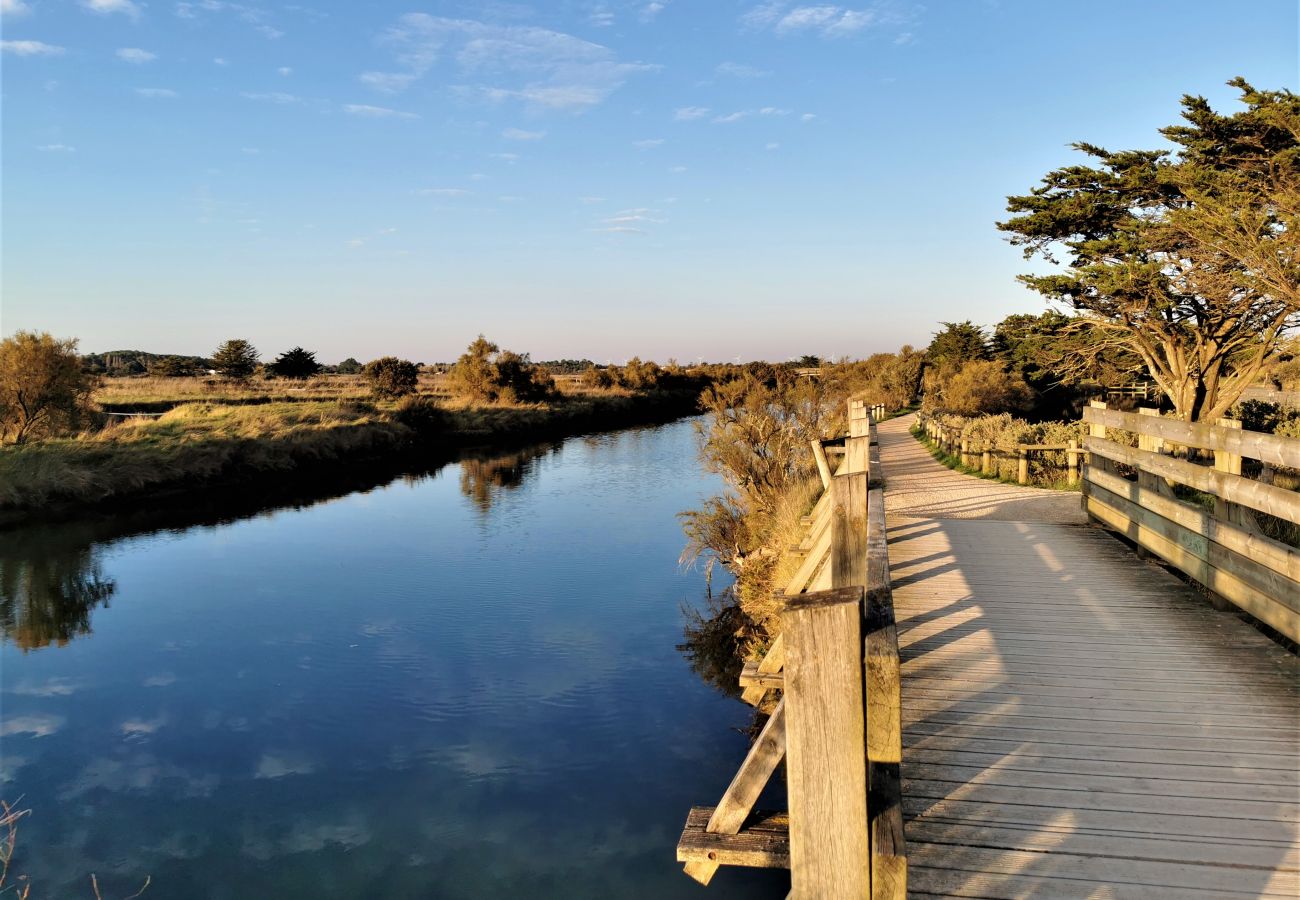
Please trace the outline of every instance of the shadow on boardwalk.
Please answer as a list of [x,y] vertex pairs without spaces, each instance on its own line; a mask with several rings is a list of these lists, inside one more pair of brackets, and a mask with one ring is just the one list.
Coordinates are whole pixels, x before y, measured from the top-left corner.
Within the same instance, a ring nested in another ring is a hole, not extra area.
[[1300,849],[1296,836],[1300,789],[1297,660],[1231,614],[1217,612],[1185,585],[1099,530],[1082,525],[1077,496],[1019,488],[962,476],[935,463],[898,420],[879,427],[889,517],[890,552],[903,662],[904,791],[913,896],[1020,897],[1294,897],[1300,894]]

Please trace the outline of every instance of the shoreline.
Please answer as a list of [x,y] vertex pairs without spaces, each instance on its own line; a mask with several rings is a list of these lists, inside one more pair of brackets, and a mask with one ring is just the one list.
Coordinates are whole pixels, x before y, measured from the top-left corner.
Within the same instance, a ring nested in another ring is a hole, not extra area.
[[250,437],[211,437],[167,442],[133,441],[118,442],[60,441],[6,449],[0,457],[0,478],[18,478],[0,504],[0,529],[7,529],[137,508],[141,501],[169,506],[211,498],[214,491],[250,492],[261,488],[290,494],[308,482],[344,485],[344,493],[382,483],[405,472],[435,468],[453,462],[459,454],[476,451],[508,452],[551,440],[669,422],[699,413],[697,390],[667,390],[631,395],[569,397],[545,406],[439,408],[433,422],[402,421],[392,412],[370,421],[319,428],[293,428],[282,434]]

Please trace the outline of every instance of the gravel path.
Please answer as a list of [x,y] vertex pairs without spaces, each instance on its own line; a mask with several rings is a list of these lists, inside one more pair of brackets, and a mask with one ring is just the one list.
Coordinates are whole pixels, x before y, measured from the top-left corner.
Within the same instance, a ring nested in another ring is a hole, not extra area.
[[943,466],[908,432],[916,417],[910,415],[888,420],[878,426],[881,461],[886,482],[886,507],[890,516],[944,519],[971,519],[1060,524],[1087,524],[1078,493],[1009,485],[958,473]]

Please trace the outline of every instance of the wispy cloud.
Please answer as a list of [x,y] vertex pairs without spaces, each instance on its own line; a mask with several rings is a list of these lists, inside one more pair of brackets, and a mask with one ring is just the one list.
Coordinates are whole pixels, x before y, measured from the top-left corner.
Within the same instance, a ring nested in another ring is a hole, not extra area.
[[362,73],[357,79],[366,86],[384,93],[398,93],[410,85],[418,77],[410,73],[388,73],[371,71]]
[[0,52],[8,53],[19,56],[49,56],[60,55],[65,52],[65,48],[34,40],[0,40]]
[[174,14],[181,19],[197,20],[209,15],[230,15],[249,26],[264,37],[273,40],[284,36],[285,32],[267,23],[268,15],[265,9],[237,2],[229,2],[225,0],[182,0],[174,5]]
[[286,66],[282,66],[277,69],[277,72],[280,76],[285,77],[291,76],[293,73],[293,68]]
[[16,17],[25,15],[31,13],[31,7],[22,0],[0,0],[0,16],[10,17],[11,16]]
[[587,17],[590,24],[596,27],[611,27],[615,22],[616,18],[613,12],[603,5],[601,5],[592,10]]
[[664,144],[664,139],[645,139],[631,142],[633,147],[643,150],[656,148]]
[[908,7],[892,2],[881,2],[859,9],[830,4],[808,5],[795,5],[789,0],[769,0],[754,7],[742,15],[741,22],[748,27],[763,30],[770,30],[779,35],[814,33],[829,38],[849,36],[870,27],[904,24],[915,17]]
[[283,105],[300,102],[300,98],[293,94],[282,92],[241,92],[241,96],[247,99],[260,102],[266,102]]
[[88,10],[98,14],[123,14],[133,18],[138,17],[140,13],[139,7],[131,0],[81,0],[81,5]]
[[507,127],[501,133],[502,137],[509,140],[522,141],[538,141],[545,137],[546,131],[533,131],[525,130],[513,127]]
[[174,99],[180,95],[175,90],[164,88],[136,88],[135,93],[141,97],[153,99]]
[[457,197],[470,195],[472,192],[468,190],[459,188],[427,188],[415,190],[415,194],[423,196]]
[[119,48],[115,54],[117,58],[123,61],[135,64],[143,64],[154,60],[158,57],[154,53],[138,48]]
[[493,102],[517,100],[539,109],[581,111],[601,103],[632,75],[657,70],[658,66],[635,62],[622,62],[611,48],[561,32],[534,26],[510,25],[413,13],[402,16],[381,38],[381,42],[393,50],[399,72],[363,72],[362,82],[389,92],[403,89],[446,60],[469,82],[458,86],[461,94]]
[[58,143],[53,144],[40,145],[35,148],[44,152],[67,153],[76,153],[75,147]]
[[219,66],[228,66],[228,61],[221,57],[213,57],[213,63]]
[[810,122],[817,118],[816,114],[809,113],[805,113],[800,116],[801,121],[806,122]]
[[342,107],[344,112],[351,115],[370,118],[386,118],[419,119],[418,115],[413,113],[401,111],[392,108],[361,104],[347,104]]
[[607,227],[593,228],[592,231],[600,233],[626,234],[644,235],[648,233],[643,229],[630,226],[609,226]]
[[512,163],[516,162],[520,159],[520,155],[516,153],[503,152],[489,154],[490,158],[496,159]]
[[772,74],[770,71],[759,69],[753,66],[731,62],[724,62],[715,67],[716,74],[744,79],[749,79],[766,77]]
[[756,110],[744,110],[717,116],[712,119],[713,123],[730,124],[752,116],[768,117],[775,116],[785,116],[790,114],[791,110],[774,107],[764,107]]
[[657,18],[660,13],[665,9],[668,4],[668,0],[654,0],[654,2],[649,2],[640,9],[639,17],[642,22],[650,22]]
[[676,109],[674,115],[674,119],[680,121],[689,121],[701,119],[707,117],[712,111],[706,107],[689,106]]

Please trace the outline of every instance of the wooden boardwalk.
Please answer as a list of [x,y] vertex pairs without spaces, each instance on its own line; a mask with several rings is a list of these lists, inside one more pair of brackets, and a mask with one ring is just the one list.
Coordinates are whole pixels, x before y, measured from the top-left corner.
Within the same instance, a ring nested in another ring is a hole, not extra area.
[[910,434],[910,416],[878,426],[888,519],[889,554],[902,662],[903,790],[911,896],[1100,898],[1300,897],[1300,665],[1295,658],[1230,612],[1219,612],[1177,579],[1084,520],[1077,496],[1011,487],[954,473],[934,462]]

